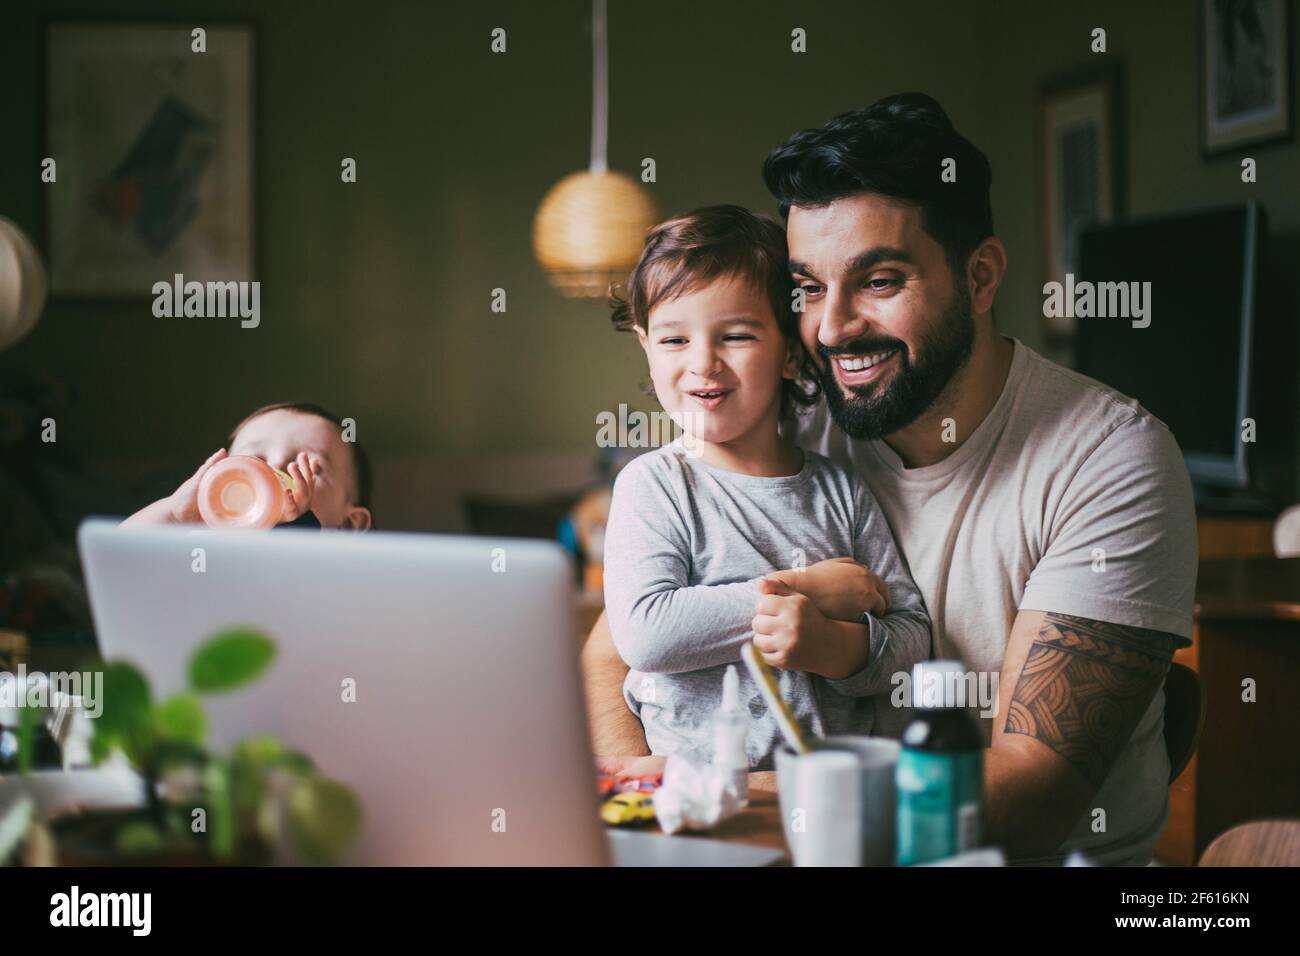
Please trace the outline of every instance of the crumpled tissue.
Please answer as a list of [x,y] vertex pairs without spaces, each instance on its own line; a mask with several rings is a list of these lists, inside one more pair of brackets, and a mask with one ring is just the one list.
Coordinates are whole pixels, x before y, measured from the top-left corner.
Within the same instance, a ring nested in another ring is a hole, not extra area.
[[658,822],[665,833],[672,834],[684,829],[697,830],[709,829],[740,811],[744,805],[730,775],[709,764],[698,764],[681,755],[670,755],[666,761],[662,784],[654,793],[653,802]]

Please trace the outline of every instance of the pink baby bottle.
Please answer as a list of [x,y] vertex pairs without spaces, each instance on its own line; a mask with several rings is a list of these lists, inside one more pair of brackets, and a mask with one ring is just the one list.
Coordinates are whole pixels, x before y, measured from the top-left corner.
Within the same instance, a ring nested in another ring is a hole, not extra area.
[[200,513],[207,526],[215,528],[270,528],[279,523],[285,509],[286,491],[293,484],[290,476],[270,466],[259,458],[241,455],[223,459],[209,469],[202,479],[198,491],[198,504]]

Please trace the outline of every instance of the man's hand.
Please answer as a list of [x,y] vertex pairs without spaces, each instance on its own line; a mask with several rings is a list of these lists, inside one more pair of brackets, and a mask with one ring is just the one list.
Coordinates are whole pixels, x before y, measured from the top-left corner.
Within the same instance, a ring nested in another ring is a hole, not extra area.
[[887,612],[890,606],[887,586],[882,578],[865,566],[846,556],[817,562],[805,568],[776,571],[767,575],[767,579],[777,581],[792,590],[808,597],[824,616],[834,620],[858,623],[864,610],[878,616]]
[[869,654],[868,628],[864,625],[832,620],[825,616],[810,598],[769,577],[756,582],[760,597],[752,623],[755,647],[768,664],[782,669],[805,671],[837,680],[853,675],[866,664]]

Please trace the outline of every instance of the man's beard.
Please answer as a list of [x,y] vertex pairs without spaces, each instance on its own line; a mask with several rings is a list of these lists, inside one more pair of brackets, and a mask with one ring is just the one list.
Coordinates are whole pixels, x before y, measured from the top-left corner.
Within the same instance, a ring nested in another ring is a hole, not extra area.
[[[907,346],[898,339],[869,336],[832,349],[818,343],[818,375],[833,420],[840,429],[855,440],[877,440],[908,426],[929,409],[958,371],[964,366],[972,351],[974,334],[968,290],[960,282],[952,302],[935,330],[920,340],[916,356],[910,354]],[[891,349],[897,352],[898,368],[886,389],[880,382],[846,390],[839,382],[832,364],[837,357],[865,355]]]

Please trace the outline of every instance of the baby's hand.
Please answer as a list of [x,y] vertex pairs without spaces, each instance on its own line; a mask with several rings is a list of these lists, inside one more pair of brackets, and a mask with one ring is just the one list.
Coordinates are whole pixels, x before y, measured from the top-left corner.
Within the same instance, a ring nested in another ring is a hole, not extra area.
[[286,523],[294,521],[310,510],[312,497],[315,489],[315,480],[320,471],[320,462],[310,458],[306,452],[300,452],[294,461],[289,463],[287,471],[293,481],[291,486],[287,491],[281,522]]
[[219,449],[208,458],[189,479],[184,482],[168,499],[169,505],[168,517],[173,523],[202,523],[202,518],[198,506],[198,491],[200,483],[207,472],[212,466],[226,457],[227,453],[224,448]]

